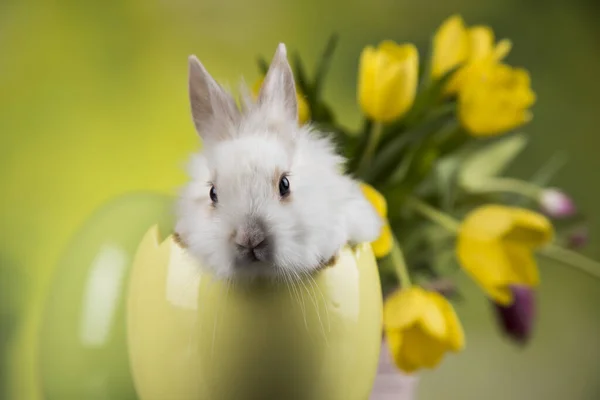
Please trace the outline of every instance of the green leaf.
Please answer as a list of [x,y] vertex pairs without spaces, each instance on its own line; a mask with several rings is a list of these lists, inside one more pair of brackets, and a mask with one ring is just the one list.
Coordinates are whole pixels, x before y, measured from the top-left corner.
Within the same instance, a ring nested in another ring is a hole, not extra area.
[[[545,164],[534,173],[529,182],[540,187],[547,187],[552,179],[560,169],[564,167],[568,160],[567,154],[560,152],[553,155]],[[509,195],[509,202],[514,205],[524,207],[531,206],[535,203],[533,199],[515,195]]]
[[311,112],[314,107],[314,103],[312,93],[312,89],[307,76],[305,68],[300,56],[297,52],[294,52],[292,57],[293,61],[294,68],[295,82],[298,87],[304,96],[306,96]]
[[442,98],[443,90],[447,83],[458,69],[458,67],[455,67],[440,78],[434,81],[431,81],[418,92],[413,105],[406,117],[400,122],[406,126],[411,127],[420,122],[423,118],[427,117],[427,112],[436,106]]
[[423,57],[423,61],[419,63],[419,78],[420,76],[419,84],[419,88],[422,88],[430,86],[432,79],[432,74],[434,41],[435,36],[435,32],[429,37],[428,44],[426,53],[426,57]]
[[[425,265],[431,276],[442,277],[446,277],[454,274],[457,270],[457,266],[455,254],[455,235],[442,228],[435,224],[429,223],[420,218],[418,218],[416,227],[407,228],[411,231],[403,243],[407,264],[414,266],[420,265],[421,270]],[[397,229],[405,230],[406,228],[401,226]]]
[[263,76],[267,73],[269,68],[269,64],[262,56],[258,56],[257,61],[258,67],[260,72]]
[[465,145],[456,149],[455,151],[447,153],[441,151],[441,157],[438,161],[434,169],[434,180],[437,191],[440,196],[440,206],[444,211],[449,212],[453,210],[456,200],[458,189],[458,181],[461,168],[465,159],[471,155],[475,147],[472,142]]
[[311,120],[317,122],[327,124],[335,124],[335,119],[336,121],[335,115],[331,107],[324,103],[319,101],[315,104],[314,109],[311,110],[312,114],[311,116]]
[[409,156],[406,159],[408,165],[401,164],[391,175],[386,181],[388,185],[395,185],[400,183],[404,186],[411,192],[423,187],[427,183],[432,182],[428,178],[435,167],[441,155],[441,151],[449,141],[454,143],[456,134],[461,132],[455,118],[451,118],[442,126],[430,134],[423,140],[415,144],[408,152]]
[[319,62],[316,68],[315,75],[312,92],[314,97],[314,101],[318,101],[320,96],[326,74],[328,72],[331,61],[332,56],[335,49],[337,45],[339,38],[337,33],[332,34],[327,43],[324,50]]
[[475,187],[489,178],[501,174],[523,149],[524,149],[528,142],[528,137],[522,133],[519,133],[503,137],[484,147],[475,152],[465,160],[459,174],[459,183],[464,187]]
[[568,161],[568,158],[566,154],[562,152],[560,152],[553,155],[532,177],[533,178],[529,181],[541,187],[547,186],[555,175],[565,166]]
[[431,51],[429,51],[427,55],[419,64],[419,80],[418,87],[419,89],[428,87],[431,82],[431,78],[432,56]]
[[458,154],[443,159],[438,162],[434,170],[434,177],[436,185],[441,196],[442,209],[445,211],[449,211],[453,208],[456,197],[456,185],[458,178],[458,172],[462,161],[460,155]]
[[381,150],[373,159],[371,167],[365,172],[363,179],[367,182],[374,184],[380,182],[384,176],[388,176],[391,171],[401,163],[404,157],[404,151],[414,140],[414,136],[424,136],[427,132],[423,130],[418,130],[405,135],[400,136],[395,140]]
[[382,146],[375,156],[371,167],[365,174],[365,179],[367,182],[380,183],[387,180],[392,173],[396,170],[406,155],[408,145],[415,146],[431,134],[437,132],[453,118],[453,112],[452,108],[444,106],[431,112],[430,117],[410,131],[399,133],[394,139],[389,141]]
[[[368,136],[372,126],[372,121],[365,117],[363,122],[363,126],[360,132],[357,136],[357,140],[355,141],[355,145],[348,149],[347,150],[346,156],[349,160],[348,165],[349,172],[353,174],[356,173],[361,157],[362,153],[366,147],[368,140]],[[367,182],[371,183],[368,179],[362,179]]]
[[406,154],[402,158],[397,167],[393,171],[390,175],[388,183],[391,185],[394,185],[405,180],[411,168],[418,160],[418,156],[422,156],[426,145],[421,143],[415,145],[408,149]]
[[442,76],[438,79],[434,80],[432,84],[429,87],[430,101],[434,102],[434,103],[438,101],[443,94],[443,91],[449,81],[462,66],[463,65],[458,65],[448,71]]

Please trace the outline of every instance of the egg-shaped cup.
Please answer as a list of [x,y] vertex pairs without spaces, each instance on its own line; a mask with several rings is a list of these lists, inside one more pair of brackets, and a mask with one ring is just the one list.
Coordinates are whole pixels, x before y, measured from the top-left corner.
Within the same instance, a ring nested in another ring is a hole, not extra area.
[[126,324],[126,304],[128,284],[134,257],[141,241],[152,226],[159,224],[165,230],[173,225],[171,214],[173,198],[156,192],[131,192],[112,199],[90,215],[73,236],[63,251],[44,299],[36,345],[31,343],[37,351],[36,380],[40,382],[42,397],[46,400],[82,400],[86,399],[103,400],[137,400],[128,358]]
[[134,258],[128,292],[127,307],[128,348],[135,387],[140,400],[268,400],[368,400],[376,374],[381,343],[382,297],[376,260],[369,244],[343,248],[332,264],[301,280],[230,282],[216,279],[204,272],[198,263],[172,235],[161,240],[158,228],[153,226],[144,237]]

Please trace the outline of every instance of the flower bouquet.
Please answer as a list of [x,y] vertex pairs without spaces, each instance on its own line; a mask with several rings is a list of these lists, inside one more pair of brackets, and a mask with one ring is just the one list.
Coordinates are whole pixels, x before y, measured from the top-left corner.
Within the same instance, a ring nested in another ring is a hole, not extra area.
[[[309,123],[332,135],[347,160],[347,172],[361,181],[364,193],[387,222],[373,248],[378,260],[381,282],[384,289],[384,329],[395,365],[406,373],[436,367],[448,351],[460,351],[466,345],[463,329],[451,303],[459,294],[451,280],[455,273],[465,272],[478,284],[494,305],[502,329],[520,344],[530,337],[534,307],[533,294],[540,281],[534,254],[552,258],[596,276],[600,275],[600,265],[573,250],[585,242],[584,219],[566,194],[548,186],[551,178],[566,160],[560,155],[553,156],[529,181],[503,176],[505,169],[526,146],[529,137],[518,129],[533,119],[530,109],[536,99],[527,70],[503,62],[511,48],[511,41],[504,39],[496,42],[493,30],[486,26],[466,26],[460,15],[453,15],[443,22],[434,34],[427,57],[422,62],[419,50],[411,43],[399,44],[387,40],[374,47],[366,47],[360,56],[356,96],[365,120],[358,132],[343,127],[322,94],[327,71],[337,42],[335,35],[329,40],[311,78],[297,53],[292,60],[298,93],[300,123]],[[266,73],[269,64],[259,57],[260,72]],[[260,80],[254,87],[257,93],[261,84]]]

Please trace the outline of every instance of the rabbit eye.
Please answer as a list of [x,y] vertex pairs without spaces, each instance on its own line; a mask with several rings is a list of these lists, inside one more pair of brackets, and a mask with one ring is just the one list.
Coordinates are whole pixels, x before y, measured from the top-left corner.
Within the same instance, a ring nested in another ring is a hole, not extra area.
[[218,199],[215,187],[213,186],[212,185],[209,193],[210,197],[210,198],[213,203],[217,203]]
[[279,188],[280,196],[283,198],[290,194],[290,185],[289,181],[286,176],[283,176],[280,180],[279,184]]

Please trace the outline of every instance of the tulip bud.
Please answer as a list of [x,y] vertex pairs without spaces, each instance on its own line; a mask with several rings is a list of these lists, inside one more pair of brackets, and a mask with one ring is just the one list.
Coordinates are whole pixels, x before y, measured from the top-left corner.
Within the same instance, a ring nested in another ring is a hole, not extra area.
[[542,192],[539,198],[539,203],[542,210],[548,215],[554,218],[563,218],[573,216],[576,212],[576,208],[571,198],[561,191],[554,188],[548,188]]
[[569,234],[567,238],[567,247],[571,249],[579,249],[583,247],[588,243],[589,237],[587,228],[583,227]]
[[459,93],[458,114],[461,123],[471,135],[478,137],[492,137],[514,129],[532,120],[532,114],[529,110],[536,100],[536,96],[531,87],[529,72],[521,68],[515,68],[505,64],[489,62],[484,64],[477,63],[477,68],[470,69],[467,76],[463,80]]
[[514,301],[511,305],[503,306],[496,303],[494,304],[498,321],[505,334],[519,344],[526,344],[530,337],[532,332],[535,316],[535,297],[534,292],[530,287],[513,285],[509,287],[512,292]]
[[440,25],[433,38],[432,70],[431,71],[433,78],[437,79],[442,77],[446,73],[456,67],[465,62],[469,54],[469,37],[464,21],[460,15],[456,14],[449,17]]
[[417,92],[418,84],[418,74],[419,56],[417,48],[411,44],[405,44],[399,45],[392,41],[385,40],[376,48],[369,46],[364,49],[360,57],[358,88],[358,100],[363,111],[369,118],[379,122],[388,123],[403,116],[412,106]]

